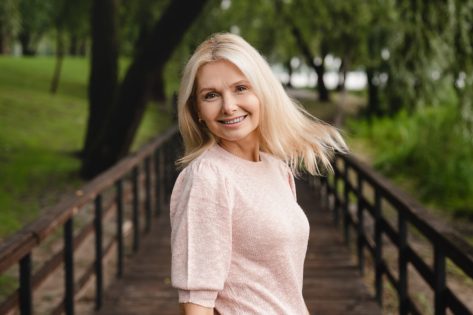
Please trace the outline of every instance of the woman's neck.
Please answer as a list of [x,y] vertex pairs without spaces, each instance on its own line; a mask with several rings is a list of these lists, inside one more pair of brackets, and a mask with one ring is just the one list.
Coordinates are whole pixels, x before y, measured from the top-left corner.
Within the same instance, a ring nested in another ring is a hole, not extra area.
[[254,139],[244,139],[246,140],[234,141],[230,141],[222,140],[218,143],[222,148],[231,153],[241,158],[251,161],[256,162],[260,161],[260,151],[259,141],[255,141]]

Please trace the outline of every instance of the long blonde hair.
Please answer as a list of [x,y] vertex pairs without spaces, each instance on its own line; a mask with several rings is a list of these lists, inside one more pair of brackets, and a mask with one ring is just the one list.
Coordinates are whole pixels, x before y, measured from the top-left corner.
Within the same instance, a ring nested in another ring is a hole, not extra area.
[[184,156],[176,162],[182,168],[200,155],[208,148],[218,141],[204,125],[199,123],[196,107],[195,85],[198,71],[204,64],[219,60],[226,60],[237,66],[250,82],[252,87],[260,102],[260,118],[259,129],[261,150],[277,157],[286,162],[295,175],[302,169],[312,174],[320,174],[319,163],[327,169],[331,169],[330,160],[335,151],[345,152],[347,148],[343,139],[335,128],[321,121],[309,113],[299,104],[289,97],[267,63],[257,50],[238,35],[227,33],[216,33],[200,44],[188,62],[184,70],[178,97],[178,118],[179,128],[184,141],[185,151]]

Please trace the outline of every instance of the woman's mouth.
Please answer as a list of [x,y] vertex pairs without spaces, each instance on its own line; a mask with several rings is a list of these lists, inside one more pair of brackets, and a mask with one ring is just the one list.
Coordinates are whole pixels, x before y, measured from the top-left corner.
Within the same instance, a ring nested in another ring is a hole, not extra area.
[[225,125],[230,125],[237,124],[244,120],[247,116],[248,115],[245,115],[234,118],[225,120],[219,120],[219,122]]

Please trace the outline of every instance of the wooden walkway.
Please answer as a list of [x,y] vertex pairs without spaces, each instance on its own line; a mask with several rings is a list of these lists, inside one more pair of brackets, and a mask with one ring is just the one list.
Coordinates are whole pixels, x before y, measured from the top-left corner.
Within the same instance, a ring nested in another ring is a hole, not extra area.
[[[319,200],[305,183],[297,182],[299,202],[309,218],[311,229],[309,245],[305,264],[304,285],[303,293],[311,314],[322,315],[374,315],[381,314],[381,310],[369,293],[360,276],[354,259],[349,250],[344,244],[341,233],[334,228],[330,213],[321,207]],[[164,212],[153,227],[152,233],[144,239],[139,252],[126,261],[124,277],[119,280],[115,280],[105,292],[103,309],[93,314],[106,315],[179,315],[179,310],[177,302],[177,292],[170,285],[170,230],[168,213]]]

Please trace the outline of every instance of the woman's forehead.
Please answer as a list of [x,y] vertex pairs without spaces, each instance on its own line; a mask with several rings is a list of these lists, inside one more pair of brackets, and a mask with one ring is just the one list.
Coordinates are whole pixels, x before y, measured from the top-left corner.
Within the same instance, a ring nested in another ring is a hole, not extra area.
[[218,86],[228,84],[232,84],[239,81],[247,80],[246,76],[242,72],[237,66],[230,62],[226,60],[219,60],[215,61],[209,62],[200,67],[197,73],[196,80],[198,89],[205,88],[208,86]]

